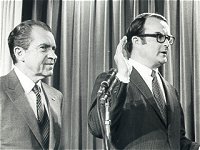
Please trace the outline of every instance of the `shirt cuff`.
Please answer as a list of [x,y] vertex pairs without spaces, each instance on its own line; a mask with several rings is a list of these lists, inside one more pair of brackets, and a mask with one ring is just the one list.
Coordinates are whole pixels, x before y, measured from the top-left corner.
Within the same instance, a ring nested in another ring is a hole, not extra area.
[[127,77],[124,76],[118,73],[117,72],[116,76],[121,82],[125,83],[129,83],[130,81],[130,77],[129,76]]

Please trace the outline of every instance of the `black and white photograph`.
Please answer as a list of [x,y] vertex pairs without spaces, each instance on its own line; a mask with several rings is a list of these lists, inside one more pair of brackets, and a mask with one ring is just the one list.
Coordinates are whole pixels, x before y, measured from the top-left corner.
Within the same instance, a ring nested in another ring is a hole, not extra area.
[[9,150],[200,150],[200,13],[200,0],[0,0],[0,149]]

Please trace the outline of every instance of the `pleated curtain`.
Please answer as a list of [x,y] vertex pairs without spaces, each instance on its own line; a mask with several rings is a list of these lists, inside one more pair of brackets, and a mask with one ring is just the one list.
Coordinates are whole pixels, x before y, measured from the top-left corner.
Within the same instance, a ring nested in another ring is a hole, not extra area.
[[12,62],[9,55],[9,51],[7,45],[7,37],[12,28],[21,21],[31,19],[40,20],[47,23],[52,29],[56,40],[57,48],[56,53],[58,57],[53,76],[43,81],[63,92],[64,98],[62,141],[64,149],[103,149],[103,145],[102,140],[95,138],[89,131],[87,124],[87,117],[90,101],[90,97],[95,80],[98,74],[104,71],[108,71],[111,67],[116,67],[113,57],[118,43],[125,33],[130,23],[138,13],[149,12],[155,12],[165,16],[170,26],[171,32],[176,38],[175,43],[171,48],[168,59],[168,63],[159,69],[163,76],[172,84],[176,87],[180,95],[180,100],[184,111],[187,136],[193,140],[200,142],[200,51],[199,36],[200,26],[200,1],[194,0],[179,0],[175,1],[169,0],[95,0],[91,1],[63,0],[38,0],[10,1],[6,0],[0,2],[1,24],[0,75],[4,75],[10,71],[12,67]]

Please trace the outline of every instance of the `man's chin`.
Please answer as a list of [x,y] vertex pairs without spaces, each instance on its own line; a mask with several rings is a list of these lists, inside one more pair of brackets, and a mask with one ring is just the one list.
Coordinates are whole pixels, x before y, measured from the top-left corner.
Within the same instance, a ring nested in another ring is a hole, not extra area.
[[164,58],[160,61],[160,64],[164,64],[168,62],[166,61],[168,61],[166,57]]
[[43,74],[47,77],[54,75],[53,74],[53,67],[49,67],[51,68],[46,68],[48,69],[44,70]]
[[45,77],[48,77],[53,75],[53,71],[51,72],[49,72],[45,74]]
[[49,71],[47,72],[43,72],[36,75],[39,76],[40,76],[44,78],[48,77],[53,75],[53,71]]

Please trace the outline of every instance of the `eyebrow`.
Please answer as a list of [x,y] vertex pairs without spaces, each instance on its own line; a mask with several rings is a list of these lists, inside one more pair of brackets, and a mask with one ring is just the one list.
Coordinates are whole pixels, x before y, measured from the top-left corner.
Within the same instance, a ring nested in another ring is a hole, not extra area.
[[162,34],[164,33],[158,32],[154,32],[157,34]]
[[[167,34],[164,34],[160,32],[155,32],[155,34],[160,34],[165,35]],[[168,33],[167,36],[172,36],[172,34],[168,35]]]
[[56,46],[52,46],[48,44],[43,43],[39,45],[40,46],[38,47],[43,46],[46,48],[52,47],[53,50],[56,50]]

